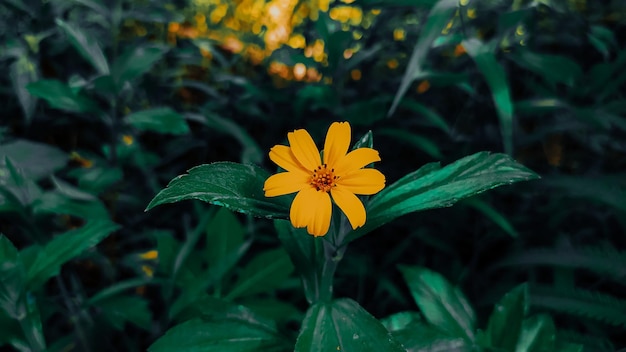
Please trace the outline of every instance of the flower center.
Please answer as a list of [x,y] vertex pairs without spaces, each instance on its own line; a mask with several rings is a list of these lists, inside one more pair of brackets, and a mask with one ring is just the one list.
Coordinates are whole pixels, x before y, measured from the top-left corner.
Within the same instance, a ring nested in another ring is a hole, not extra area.
[[334,169],[327,167],[327,163],[317,167],[313,172],[309,183],[319,191],[329,192],[332,188],[336,186],[336,180],[340,177],[335,175],[334,174]]

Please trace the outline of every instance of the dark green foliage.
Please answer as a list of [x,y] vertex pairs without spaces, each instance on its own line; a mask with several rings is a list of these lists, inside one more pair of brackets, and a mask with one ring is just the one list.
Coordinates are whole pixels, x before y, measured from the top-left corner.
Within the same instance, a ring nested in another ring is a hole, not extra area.
[[[618,351],[626,347],[626,22],[624,1],[560,0],[362,0],[349,4],[361,10],[359,24],[342,23],[331,10],[349,5],[333,0],[314,22],[306,19],[293,30],[303,35],[307,46],[323,40],[325,58],[319,62],[303,49],[283,45],[256,64],[247,51],[235,52],[210,35],[223,32],[260,46],[270,29],[263,25],[258,36],[245,29],[234,30],[210,19],[218,0],[203,8],[192,1],[96,0],[0,0],[0,72],[0,176],[0,349],[24,351],[337,351],[468,351],[515,352]],[[326,130],[332,121],[350,121],[353,148],[376,147],[382,159],[373,166],[385,173],[387,187],[378,194],[361,198],[368,209],[366,224],[354,232],[338,210],[326,238],[314,238],[288,222],[291,195],[266,199],[262,184],[276,169],[267,156],[272,145],[287,144],[286,133],[305,127],[320,147]],[[309,82],[294,80],[295,64],[319,71],[324,77]],[[286,63],[287,80],[272,71],[272,62]],[[294,11],[304,14],[301,5],[325,1],[298,1]],[[207,31],[194,32],[203,20]]]

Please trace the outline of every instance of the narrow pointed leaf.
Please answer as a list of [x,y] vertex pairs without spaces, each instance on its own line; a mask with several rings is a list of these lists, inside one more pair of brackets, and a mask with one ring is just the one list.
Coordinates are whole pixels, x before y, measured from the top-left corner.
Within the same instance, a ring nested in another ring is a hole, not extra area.
[[96,39],[90,36],[84,31],[74,25],[65,22],[57,18],[56,23],[66,35],[72,45],[80,54],[86,60],[101,74],[109,74],[109,68],[108,63]]
[[555,351],[555,339],[556,333],[554,324],[550,316],[543,314],[537,315],[524,320],[518,342],[514,351],[519,352],[542,352]]
[[472,58],[483,75],[491,91],[495,107],[498,115],[505,153],[512,155],[513,151],[513,106],[507,77],[504,69],[497,60],[494,54],[492,47],[483,43],[477,39],[464,40],[462,44],[468,54]]
[[331,302],[319,302],[310,307],[303,321],[301,330],[296,343],[295,352],[332,351],[360,351],[365,352],[370,351],[374,352],[385,351],[390,352],[399,351],[407,351],[391,335],[382,324],[351,299],[341,299]]
[[285,199],[280,197],[268,198],[264,196],[263,187],[265,181],[269,175],[266,171],[256,166],[227,162],[219,162],[195,167],[189,170],[187,174],[176,177],[169,183],[167,187],[159,192],[149,204],[146,210],[149,210],[157,205],[191,199],[201,200],[213,204],[223,206],[231,210],[268,218],[288,218],[288,204]]
[[408,65],[403,77],[399,88],[395,96],[391,107],[387,115],[390,116],[394,113],[398,105],[417,75],[421,72],[429,50],[434,40],[441,35],[441,32],[450,19],[452,15],[458,6],[458,0],[439,0],[432,8],[425,23],[421,29],[419,37],[409,60]]
[[42,79],[28,84],[26,88],[30,94],[45,100],[54,108],[77,113],[91,112],[97,110],[97,105],[94,101],[79,93],[75,94],[69,86],[59,80],[51,79]]
[[107,220],[94,220],[86,223],[82,228],[72,230],[57,236],[44,246],[32,265],[28,268],[27,277],[29,288],[33,290],[44,284],[46,280],[58,274],[62,265],[73,258],[77,256],[85,250],[94,246],[111,233],[119,228],[118,225]]

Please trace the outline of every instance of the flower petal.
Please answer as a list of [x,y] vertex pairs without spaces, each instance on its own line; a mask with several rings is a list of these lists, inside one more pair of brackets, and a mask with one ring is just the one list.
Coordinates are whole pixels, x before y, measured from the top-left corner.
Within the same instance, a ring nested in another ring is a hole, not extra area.
[[354,150],[338,160],[337,164],[334,165],[335,173],[343,178],[343,175],[362,168],[366,166],[371,163],[381,160],[378,151],[371,148],[360,148],[355,150]]
[[295,171],[293,172],[285,172],[276,174],[269,177],[265,182],[264,186],[265,196],[270,197],[278,196],[293,193],[301,190],[309,185],[309,180],[310,176],[300,171]]
[[353,229],[355,229],[364,225],[366,220],[366,211],[364,206],[360,200],[356,195],[345,188],[339,186],[331,189],[331,195],[337,206],[341,209],[348,219]]
[[336,182],[338,186],[347,190],[355,194],[364,195],[371,195],[376,193],[383,189],[385,185],[385,176],[379,171],[375,169],[367,168],[353,171],[345,175],[343,175]]
[[351,139],[351,130],[349,122],[333,122],[329,128],[325,140],[323,158],[324,156],[324,163],[333,166],[347,153]]
[[321,163],[319,151],[309,133],[305,129],[300,129],[293,132],[288,133],[288,139],[290,144],[291,150],[296,158],[300,163],[303,166],[309,171],[311,171],[318,167]]
[[332,205],[329,194],[322,191],[318,191],[312,187],[306,187],[297,194],[291,206],[290,213],[290,217],[292,225],[297,228],[306,227],[309,234],[316,236],[324,236],[329,230],[332,210]]
[[281,145],[276,145],[269,151],[269,158],[276,164],[283,169],[289,171],[298,171],[300,170],[309,173],[309,172],[296,158],[289,146]]

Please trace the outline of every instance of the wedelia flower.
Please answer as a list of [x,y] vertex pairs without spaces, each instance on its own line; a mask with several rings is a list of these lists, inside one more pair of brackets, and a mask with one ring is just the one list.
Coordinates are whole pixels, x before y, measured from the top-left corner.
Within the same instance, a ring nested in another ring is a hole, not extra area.
[[323,151],[323,161],[319,151],[307,130],[301,129],[288,133],[289,146],[276,145],[269,152],[270,159],[280,167],[287,171],[270,176],[264,183],[265,196],[271,197],[289,194],[297,192],[290,209],[290,220],[294,227],[299,228],[306,227],[309,234],[316,236],[324,236],[330,227],[332,210],[332,200],[341,209],[354,229],[364,225],[366,220],[366,211],[364,205],[356,195],[373,195],[385,187],[385,176],[379,171],[365,166],[380,160],[379,153],[371,148],[361,148],[348,152],[351,139],[351,129],[348,122],[335,122],[330,127],[327,133]]

